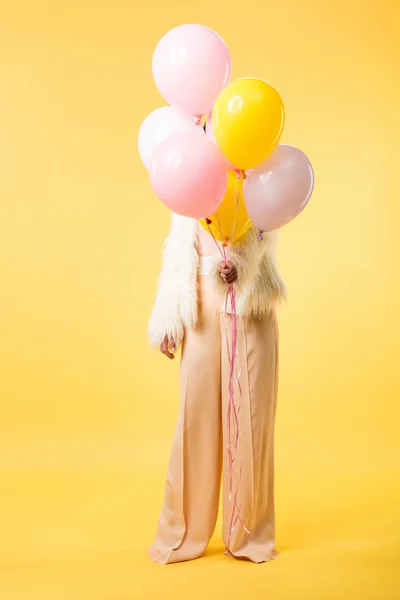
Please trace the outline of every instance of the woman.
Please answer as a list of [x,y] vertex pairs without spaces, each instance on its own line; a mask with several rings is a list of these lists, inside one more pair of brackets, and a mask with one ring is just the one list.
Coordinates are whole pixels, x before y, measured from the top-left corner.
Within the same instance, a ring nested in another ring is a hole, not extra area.
[[[285,287],[278,271],[275,259],[275,233],[263,234],[263,240],[258,239],[257,230],[253,227],[234,245],[228,249],[229,263],[223,262],[213,239],[195,220],[173,214],[171,231],[165,242],[162,267],[156,299],[149,325],[149,334],[152,346],[158,346],[169,359],[173,359],[175,350],[182,344],[180,380],[181,388],[180,412],[169,462],[164,499],[155,540],[147,553],[153,561],[164,564],[193,559],[202,555],[212,535],[217,518],[221,472],[223,476],[223,538],[227,555],[259,563],[275,558],[278,553],[275,547],[274,480],[274,427],[276,408],[278,369],[278,332],[275,307],[285,296]],[[238,404],[239,436],[236,462],[240,462],[240,481],[236,483],[235,507],[233,503],[227,447],[229,443],[227,417],[230,337],[232,333],[230,310],[225,301],[228,284],[234,284],[236,293],[237,333],[237,364],[235,400]],[[239,516],[232,527],[232,510],[236,507]]]

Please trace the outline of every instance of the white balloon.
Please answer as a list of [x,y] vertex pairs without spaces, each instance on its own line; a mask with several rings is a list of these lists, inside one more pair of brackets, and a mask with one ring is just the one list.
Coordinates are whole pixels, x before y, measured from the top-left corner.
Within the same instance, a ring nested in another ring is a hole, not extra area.
[[286,225],[302,212],[309,201],[314,187],[314,174],[312,166],[306,155],[298,148],[281,143],[264,162],[247,174],[243,187],[244,199],[249,216],[253,224],[263,232],[268,232]]
[[171,106],[166,106],[155,110],[146,117],[140,128],[138,138],[138,146],[140,155],[143,162],[148,170],[150,167],[152,158],[156,149],[164,140],[173,135],[179,133],[197,133],[200,135],[206,135],[201,125],[196,125],[196,120],[192,117]]

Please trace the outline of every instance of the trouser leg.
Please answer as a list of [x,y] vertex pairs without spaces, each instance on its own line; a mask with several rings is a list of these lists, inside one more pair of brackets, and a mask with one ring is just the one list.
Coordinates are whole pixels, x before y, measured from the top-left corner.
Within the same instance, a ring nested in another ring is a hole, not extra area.
[[199,320],[197,326],[186,333],[182,349],[181,370],[181,392],[180,413],[173,441],[168,468],[163,505],[160,516],[155,540],[148,552],[152,560],[163,564],[193,559],[202,554],[213,532],[217,518],[222,464],[222,449],[220,353],[221,353],[219,316],[214,298],[207,291],[208,282],[202,281],[201,302]]
[[[241,476],[236,494],[236,478],[231,487],[229,480],[229,459],[226,447],[228,440],[228,421],[227,417],[228,403],[229,360],[224,342],[222,346],[222,406],[224,451],[223,458],[223,538],[229,554],[238,558],[246,558],[256,562],[264,562],[276,557],[275,540],[274,479],[274,431],[277,395],[278,371],[278,330],[275,312],[271,312],[268,316],[262,319],[237,319],[238,331],[238,349],[237,364],[241,393],[238,384],[235,385],[235,401],[240,407],[238,415],[239,435],[234,468],[237,476]],[[222,338],[225,330],[224,317],[222,317]],[[232,494],[229,500],[229,488],[232,487]],[[231,424],[231,439],[234,428]],[[246,532],[245,527],[251,532]]]

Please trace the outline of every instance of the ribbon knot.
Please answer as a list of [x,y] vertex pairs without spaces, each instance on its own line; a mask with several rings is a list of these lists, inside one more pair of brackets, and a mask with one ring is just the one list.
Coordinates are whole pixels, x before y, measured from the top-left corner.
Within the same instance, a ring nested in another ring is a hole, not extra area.
[[235,168],[234,170],[236,174],[238,179],[243,179],[243,180],[247,178],[247,176],[244,170]]

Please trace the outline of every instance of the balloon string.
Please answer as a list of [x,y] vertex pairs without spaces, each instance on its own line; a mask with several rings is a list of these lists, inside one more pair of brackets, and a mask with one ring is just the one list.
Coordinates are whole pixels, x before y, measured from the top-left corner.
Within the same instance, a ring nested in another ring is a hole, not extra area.
[[[228,455],[229,459],[230,475],[229,479],[230,483],[229,498],[231,502],[232,494],[233,479],[235,479],[236,483],[229,528],[227,545],[229,550],[232,535],[238,521],[247,533],[251,533],[244,523],[241,517],[241,506],[238,505],[238,497],[240,489],[242,470],[242,460],[240,466],[240,473],[238,478],[235,468],[235,459],[238,447],[239,433],[239,422],[238,415],[242,404],[236,405],[234,399],[234,380],[235,378],[241,399],[242,399],[242,389],[239,378],[241,373],[237,369],[237,343],[238,339],[236,297],[236,293],[233,285],[229,283],[227,294],[225,314],[227,310],[228,296],[231,303],[231,318],[230,322],[231,334],[231,348],[229,348],[229,333],[225,325],[228,357],[230,368],[228,390],[228,438],[229,450]],[[240,196],[239,178],[245,178],[245,173],[237,171],[236,190],[236,203],[232,229],[231,234],[231,242],[234,238],[234,233],[236,225]],[[233,440],[231,434],[231,420],[233,425],[234,435]],[[234,454],[230,447],[233,443]]]
[[[218,210],[216,212],[218,227],[221,240],[223,239],[222,232],[222,228],[219,215]],[[225,253],[225,259],[226,257],[226,251]],[[224,248],[225,248],[224,244],[223,247]]]
[[234,218],[232,223],[231,234],[231,240],[232,242],[234,238],[234,234],[236,226],[236,222],[238,213],[240,197],[240,189],[239,180],[240,178],[238,174],[237,175],[235,183],[235,194],[236,200],[235,205]]
[[[238,503],[242,472],[242,460],[240,466],[240,471],[238,477],[235,466],[239,436],[239,414],[241,403],[235,404],[235,382],[238,389],[241,401],[242,399],[242,387],[240,381],[241,370],[237,368],[237,344],[238,340],[236,294],[234,284],[228,284],[227,293],[225,299],[225,337],[229,369],[227,419],[227,440],[226,449],[228,457],[229,473],[229,500],[232,504],[227,545],[229,550],[232,535],[238,522],[247,533],[251,533],[244,523],[241,514],[241,507]],[[245,177],[244,172],[237,172],[236,188],[235,189],[236,199],[234,217],[231,232],[231,243],[234,237],[240,198],[240,190],[239,179]],[[224,261],[228,265],[227,246],[226,240],[220,247],[210,226],[212,223],[211,219],[206,219],[207,228],[215,243]],[[229,320],[231,335],[229,335],[227,323],[228,302],[231,306],[231,319]],[[221,224],[217,210],[216,216],[220,239],[223,239]]]
[[207,218],[205,220],[207,227],[207,228],[215,243],[224,261],[225,259],[226,261],[226,254],[221,248],[210,226],[212,223],[211,219]]

